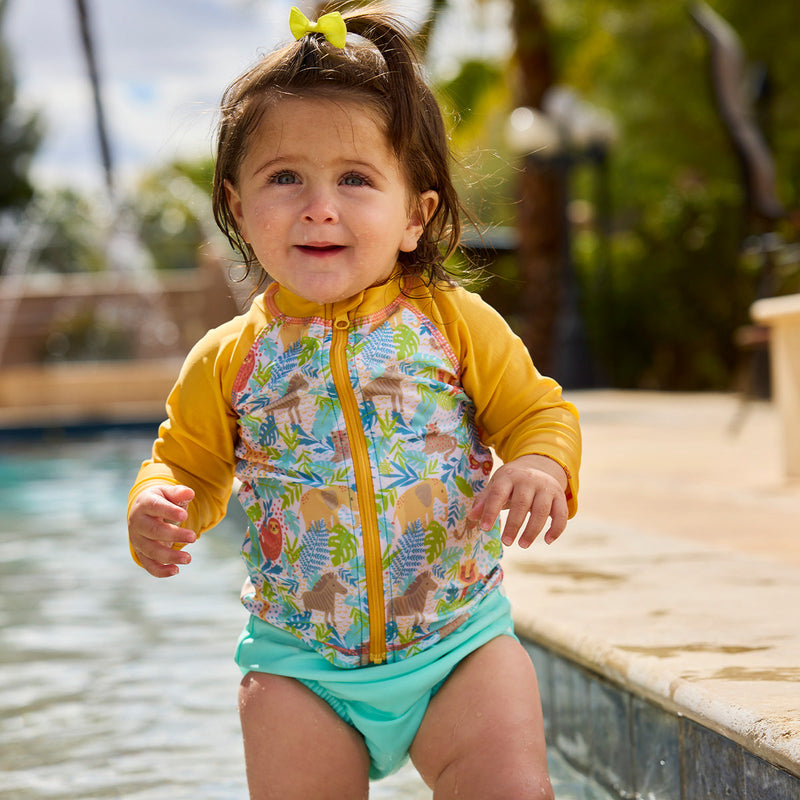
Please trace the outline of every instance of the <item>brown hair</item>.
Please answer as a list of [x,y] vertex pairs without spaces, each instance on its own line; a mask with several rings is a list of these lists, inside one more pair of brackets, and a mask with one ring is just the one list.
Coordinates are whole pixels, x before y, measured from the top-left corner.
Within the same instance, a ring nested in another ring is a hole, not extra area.
[[412,197],[431,189],[438,193],[438,205],[413,252],[400,252],[399,261],[405,273],[417,274],[433,282],[451,280],[443,263],[457,248],[461,234],[460,203],[451,178],[449,142],[439,106],[424,79],[414,46],[401,24],[390,15],[373,7],[342,14],[349,33],[359,36],[364,42],[348,42],[344,50],[331,46],[321,34],[313,33],[264,57],[229,86],[222,97],[213,190],[214,219],[235,250],[242,255],[248,268],[258,263],[252,248],[241,236],[225,195],[225,180],[237,183],[238,171],[246,152],[248,140],[266,111],[281,96],[330,96],[342,92],[370,104],[384,123],[387,137],[406,177]]

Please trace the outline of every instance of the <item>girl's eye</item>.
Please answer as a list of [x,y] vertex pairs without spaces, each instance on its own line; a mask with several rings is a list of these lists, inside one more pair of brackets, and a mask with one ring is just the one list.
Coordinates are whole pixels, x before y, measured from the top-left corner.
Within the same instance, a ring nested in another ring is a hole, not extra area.
[[366,186],[370,185],[369,180],[363,176],[352,172],[351,174],[345,175],[342,180],[343,185],[347,186],[356,187]]
[[290,185],[297,182],[297,176],[291,172],[279,172],[271,177],[270,182],[280,185]]

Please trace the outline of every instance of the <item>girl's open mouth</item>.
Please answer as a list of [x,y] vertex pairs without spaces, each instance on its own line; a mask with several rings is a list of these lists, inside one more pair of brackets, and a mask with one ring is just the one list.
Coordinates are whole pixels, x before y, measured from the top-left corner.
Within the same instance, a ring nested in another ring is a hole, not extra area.
[[344,246],[331,244],[325,244],[323,245],[297,245],[298,249],[307,254],[312,255],[320,255],[322,256],[337,253],[344,249]]

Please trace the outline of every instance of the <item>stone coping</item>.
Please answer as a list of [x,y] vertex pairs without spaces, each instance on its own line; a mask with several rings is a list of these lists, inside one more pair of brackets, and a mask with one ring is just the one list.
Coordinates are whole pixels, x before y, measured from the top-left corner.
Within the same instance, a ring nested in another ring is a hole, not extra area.
[[[707,800],[712,797],[731,800],[796,800],[800,795],[800,779],[760,758],[744,747],[698,723],[664,709],[634,693],[536,644],[523,640],[539,677],[549,756],[557,752],[581,773],[597,782],[585,798],[635,798],[651,800]],[[583,797],[584,793],[575,791],[574,797]]]
[[597,673],[668,710],[690,718],[739,743],[761,757],[800,776],[800,642],[796,622],[800,599],[800,570],[711,547],[650,536],[627,529],[602,531],[597,527],[572,531],[573,543],[569,551],[548,558],[513,556],[506,563],[506,584],[515,609],[515,619],[520,634]]
[[757,404],[749,409],[739,432],[731,432],[730,423],[739,413],[738,398],[725,395],[675,395],[599,392],[572,396],[583,415],[585,454],[579,512],[560,541],[549,547],[538,541],[529,551],[507,550],[506,581],[520,634],[677,715],[693,720],[796,776],[800,774],[800,590],[800,486],[786,482],[780,470],[778,424],[771,404]]

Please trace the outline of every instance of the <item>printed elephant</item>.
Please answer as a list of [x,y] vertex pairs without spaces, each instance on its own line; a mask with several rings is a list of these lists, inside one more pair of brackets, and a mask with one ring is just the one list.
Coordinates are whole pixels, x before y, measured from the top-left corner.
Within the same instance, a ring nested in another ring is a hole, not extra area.
[[423,530],[434,520],[434,501],[438,500],[447,507],[447,490],[440,479],[430,478],[404,492],[398,499],[395,510],[395,518],[403,532],[418,519]]
[[327,531],[331,531],[335,525],[339,525],[338,510],[342,504],[348,504],[355,514],[357,507],[357,494],[346,486],[335,486],[323,489],[313,488],[303,493],[300,503],[300,509],[306,529],[310,529],[314,522],[324,522]]

